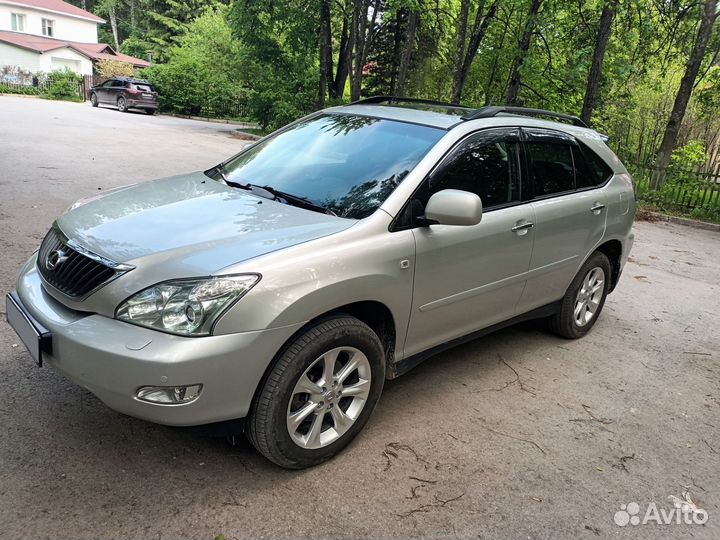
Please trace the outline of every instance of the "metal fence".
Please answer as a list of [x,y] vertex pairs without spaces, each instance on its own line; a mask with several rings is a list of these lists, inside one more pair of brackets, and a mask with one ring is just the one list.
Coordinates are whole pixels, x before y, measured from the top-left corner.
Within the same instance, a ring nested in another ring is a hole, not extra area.
[[16,82],[5,80],[0,80],[0,88],[9,93],[28,94],[41,94],[48,86],[47,81],[36,81],[32,84],[27,84],[20,82]]
[[250,108],[246,100],[236,100],[230,99],[225,101],[204,103],[200,108],[198,116],[210,118],[248,118],[250,115]]
[[720,174],[699,170],[689,170],[671,166],[666,171],[659,171],[650,165],[626,163],[627,168],[632,175],[636,183],[639,200],[656,205],[663,209],[679,211],[685,211],[699,209],[711,209],[720,210]]

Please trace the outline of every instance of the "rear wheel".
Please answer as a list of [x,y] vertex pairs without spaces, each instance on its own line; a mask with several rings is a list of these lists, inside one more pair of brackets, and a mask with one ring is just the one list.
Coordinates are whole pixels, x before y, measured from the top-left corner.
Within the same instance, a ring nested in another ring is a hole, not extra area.
[[94,92],[90,94],[90,99],[92,107],[98,107],[98,100],[96,95]]
[[117,100],[117,107],[120,112],[126,112],[128,111],[127,104],[125,98],[121,96]]
[[297,469],[308,467],[324,462],[339,452],[356,436],[366,423],[380,396],[384,382],[385,354],[379,338],[367,325],[350,316],[339,316],[318,323],[296,338],[281,354],[260,388],[251,408],[248,425],[248,436],[253,445],[270,460],[283,467]]
[[611,267],[609,260],[603,253],[595,252],[588,259],[581,268],[568,289],[562,301],[561,308],[550,320],[550,326],[553,332],[563,337],[574,339],[584,336],[594,325],[604,305],[610,285]]

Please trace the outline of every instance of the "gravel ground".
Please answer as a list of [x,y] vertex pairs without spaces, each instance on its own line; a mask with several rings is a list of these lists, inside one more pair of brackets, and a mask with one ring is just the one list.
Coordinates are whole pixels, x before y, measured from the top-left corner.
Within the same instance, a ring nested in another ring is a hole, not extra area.
[[[591,334],[576,342],[550,336],[538,322],[516,326],[442,354],[389,384],[365,432],[340,456],[321,467],[292,473],[272,466],[242,440],[238,446],[118,415],[49,368],[38,369],[2,317],[0,330],[0,538],[98,538],[329,537],[487,537],[720,538],[720,403],[719,330],[720,234],[668,224],[637,223],[635,248],[621,281]],[[238,150],[242,142],[232,136],[234,126],[93,109],[85,105],[0,96],[0,209],[1,243],[0,290],[12,290],[19,266],[37,246],[55,216],[75,199],[118,185],[207,167]],[[615,525],[613,518],[624,503],[639,502],[642,517],[649,502],[669,511],[668,495],[683,497],[683,492],[710,515],[706,525]]]

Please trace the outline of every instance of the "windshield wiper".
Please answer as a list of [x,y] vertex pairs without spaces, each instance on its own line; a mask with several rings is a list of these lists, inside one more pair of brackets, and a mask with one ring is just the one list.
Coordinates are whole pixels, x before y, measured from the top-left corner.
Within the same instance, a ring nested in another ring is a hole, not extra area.
[[226,175],[226,173],[223,162],[205,172],[206,176],[208,172],[214,172],[218,174],[225,183],[230,185],[231,183],[228,179]]
[[[268,185],[263,186],[251,183],[241,183],[228,180],[223,174],[223,178],[227,185],[250,191],[256,194],[269,199],[287,203],[287,204],[334,216],[338,215],[330,209],[316,202],[304,197],[284,192]],[[221,169],[217,169],[222,174],[224,173]]]
[[285,199],[285,201],[294,205],[301,207],[335,216],[338,215],[330,209],[320,204],[305,197],[296,195],[281,191],[269,185],[261,186],[256,186],[249,184],[253,187],[259,187],[275,196],[277,198]]

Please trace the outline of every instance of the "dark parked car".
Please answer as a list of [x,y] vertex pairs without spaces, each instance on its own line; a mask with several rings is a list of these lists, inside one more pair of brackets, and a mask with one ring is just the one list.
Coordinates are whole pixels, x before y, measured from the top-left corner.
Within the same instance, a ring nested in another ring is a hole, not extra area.
[[126,112],[130,109],[142,109],[148,114],[154,114],[159,106],[158,95],[151,84],[147,80],[122,77],[114,77],[97,86],[91,87],[90,98],[93,107],[100,105],[115,105],[120,112]]

